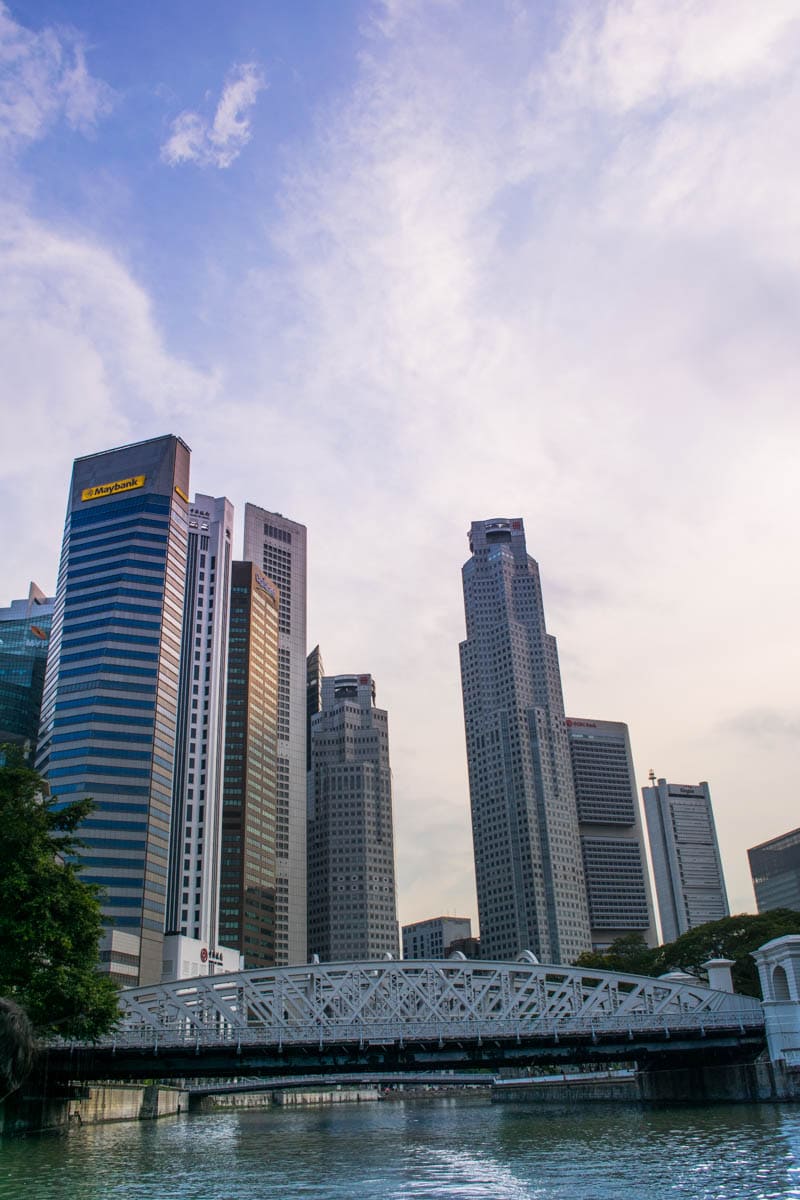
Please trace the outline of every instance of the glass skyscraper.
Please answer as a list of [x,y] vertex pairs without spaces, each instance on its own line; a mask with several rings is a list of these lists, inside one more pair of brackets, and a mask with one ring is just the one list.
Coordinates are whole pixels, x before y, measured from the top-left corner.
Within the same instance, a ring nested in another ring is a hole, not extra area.
[[66,803],[83,796],[93,797],[97,808],[82,826],[84,877],[104,888],[103,913],[110,923],[101,948],[101,960],[112,975],[124,984],[157,982],[161,978],[167,885],[187,549],[190,450],[178,437],[165,436],[75,460],[70,490],[43,701],[38,766],[48,779],[53,794]]
[[460,646],[463,696],[482,958],[508,959],[528,949],[544,962],[569,963],[591,946],[588,910],[556,643],[546,629],[537,562],[528,556],[522,519],[473,521],[469,536],[471,556],[462,570],[467,636]]
[[31,583],[27,599],[13,600],[7,608],[0,608],[0,743],[9,742],[26,746],[30,755],[35,755],[54,602],[35,583]]
[[233,562],[232,570],[225,746],[219,937],[226,946],[236,948],[244,957],[245,968],[269,966],[276,962],[276,829],[278,682],[278,632],[280,601],[278,590],[261,569],[251,562]]

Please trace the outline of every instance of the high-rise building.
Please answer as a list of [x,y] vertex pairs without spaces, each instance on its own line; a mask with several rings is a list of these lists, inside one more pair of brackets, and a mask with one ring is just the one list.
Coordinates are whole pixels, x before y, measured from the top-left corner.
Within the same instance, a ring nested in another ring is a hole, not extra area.
[[650,946],[656,946],[657,939],[641,815],[627,724],[580,718],[567,718],[566,722],[575,791],[593,948],[604,951],[616,938],[638,932]]
[[472,937],[470,918],[445,916],[441,916],[402,926],[403,959],[420,959],[441,958],[446,956],[452,942],[462,942]]
[[307,960],[306,844],[306,785],[307,767],[306,744],[307,705],[306,654],[306,529],[302,525],[248,503],[245,508],[244,558],[256,564],[278,586],[280,593],[278,660],[278,726],[276,852],[276,965],[303,963]]
[[224,946],[236,948],[243,955],[245,968],[269,966],[276,962],[276,844],[279,596],[277,588],[255,563],[233,562],[231,587],[220,886],[220,939]]
[[224,964],[236,970],[239,955],[226,957],[219,943],[218,926],[219,873],[228,634],[234,509],[229,500],[197,494],[188,511],[188,540],[179,699],[176,766],[173,789],[173,808],[164,956],[164,980],[186,977],[196,962],[198,975],[212,973]]
[[528,949],[546,962],[570,962],[592,946],[575,799],[567,738],[556,641],[546,630],[537,563],[527,553],[522,519],[474,521],[469,534],[471,557],[462,569],[467,637],[460,647],[462,680],[482,958],[509,959]]
[[708,784],[702,781],[699,785],[677,785],[658,778],[657,785],[651,772],[652,786],[642,788],[663,942],[670,942],[691,928],[730,915]]
[[110,925],[101,943],[101,961],[114,977],[126,984],[159,982],[162,970],[177,724],[188,524],[190,450],[178,437],[165,436],[75,460],[72,476],[43,699],[38,764],[58,800],[92,796],[97,808],[82,825],[84,877],[104,888],[103,912]]
[[311,723],[313,716],[322,709],[322,681],[324,674],[324,669],[319,644],[307,655],[307,727],[306,736],[307,758],[307,771],[311,770]]
[[748,856],[758,912],[762,913],[777,908],[785,908],[800,911],[800,829],[796,829],[748,849]]
[[309,897],[309,951],[324,961],[359,961],[400,954],[396,908],[391,779],[387,711],[375,707],[375,689],[371,674],[324,677],[322,681],[322,709],[311,720],[312,765],[309,778],[308,863]]
[[31,582],[27,599],[12,600],[9,607],[0,608],[0,744],[7,742],[26,746],[32,763],[35,755],[54,600],[47,597],[35,583]]

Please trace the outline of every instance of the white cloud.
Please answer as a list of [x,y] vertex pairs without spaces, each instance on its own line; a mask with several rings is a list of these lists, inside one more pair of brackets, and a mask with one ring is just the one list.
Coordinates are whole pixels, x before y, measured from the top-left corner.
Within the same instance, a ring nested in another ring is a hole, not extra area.
[[251,138],[250,119],[247,114],[256,102],[258,92],[266,86],[262,74],[256,64],[246,63],[234,67],[229,74],[212,121],[191,110],[183,111],[172,123],[172,133],[161,149],[162,160],[172,166],[187,162],[193,162],[200,166],[230,167]]
[[[372,669],[391,718],[403,919],[419,919],[448,904],[469,910],[472,879],[456,646],[463,632],[458,574],[470,518],[521,514],[542,569],[549,626],[559,637],[568,707],[578,714],[629,720],[642,781],[650,766],[681,781],[711,780],[735,908],[753,907],[744,848],[796,822],[785,804],[786,757],[746,757],[735,731],[720,731],[720,710],[791,706],[797,669],[787,669],[786,648],[795,642],[797,568],[786,554],[799,495],[796,318],[800,302],[800,183],[792,134],[800,115],[796,4],[574,5],[558,28],[544,25],[540,9],[516,6],[385,4],[365,46],[361,75],[347,102],[321,115],[319,141],[297,153],[284,197],[285,221],[272,234],[286,268],[252,272],[253,330],[279,298],[290,330],[267,346],[270,414],[283,410],[305,468],[296,484],[280,469],[268,486],[283,489],[280,507],[310,524],[313,571],[310,628],[330,670]],[[421,844],[438,836],[448,812],[454,834],[447,846],[449,896],[429,881]],[[254,447],[272,444],[259,392],[249,408]]]
[[11,147],[41,138],[62,116],[70,127],[85,133],[93,129],[99,118],[110,110],[114,93],[106,84],[93,78],[87,70],[83,45],[77,35],[69,31],[47,28],[36,34],[13,20],[6,5],[0,0],[0,146]]

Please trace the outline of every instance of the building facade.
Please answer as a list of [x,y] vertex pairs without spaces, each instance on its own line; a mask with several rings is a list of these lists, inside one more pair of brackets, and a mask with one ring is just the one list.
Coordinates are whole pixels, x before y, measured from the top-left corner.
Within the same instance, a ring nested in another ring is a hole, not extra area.
[[655,780],[651,773],[652,785],[642,788],[663,942],[670,942],[691,928],[730,915],[708,784],[686,785],[671,784],[664,779]]
[[651,947],[658,944],[639,801],[627,725],[623,723],[568,717],[566,722],[576,799],[593,949],[606,950],[614,940],[631,933],[639,933]]
[[0,744],[8,742],[25,746],[31,762],[35,760],[47,657],[53,613],[54,599],[48,598],[36,584],[31,582],[27,599],[12,600],[8,607],[0,608]]
[[166,436],[78,459],[73,468],[44,690],[37,767],[46,777],[55,796],[66,803],[87,795],[95,800],[95,810],[82,826],[84,877],[104,888],[103,913],[109,924],[101,944],[101,962],[123,984],[159,982],[162,972],[177,727],[188,526],[190,449],[177,437]]
[[307,711],[306,666],[306,528],[299,524],[249,503],[245,507],[244,558],[258,566],[277,586],[280,592],[278,667],[276,870],[276,965],[305,963],[307,959],[307,905],[306,788],[307,766],[306,743]]
[[470,918],[441,916],[402,926],[402,946],[404,959],[429,959],[446,957],[453,942],[462,942],[472,938]]
[[322,708],[311,720],[311,770],[309,774],[308,857],[309,953],[318,955],[321,961],[358,961],[399,955],[395,876],[391,778],[387,712],[375,706],[375,689],[371,674],[324,677],[322,681]]
[[528,949],[544,962],[570,962],[592,945],[556,642],[546,630],[538,566],[527,553],[523,521],[517,518],[473,522],[469,536],[471,556],[462,571],[467,637],[460,645],[461,669],[482,959],[509,959]]
[[229,500],[198,494],[188,508],[188,537],[177,736],[163,979],[184,978],[183,962],[200,963],[200,975],[214,972],[223,962],[218,930],[219,876],[228,637],[234,510]]
[[232,563],[223,799],[219,937],[224,946],[237,949],[243,956],[246,969],[274,965],[277,957],[277,877],[276,854],[278,765],[277,760],[279,591],[258,566],[248,562]]
[[785,908],[800,911],[800,828],[760,844],[748,850],[748,858],[758,912],[762,913],[777,908]]

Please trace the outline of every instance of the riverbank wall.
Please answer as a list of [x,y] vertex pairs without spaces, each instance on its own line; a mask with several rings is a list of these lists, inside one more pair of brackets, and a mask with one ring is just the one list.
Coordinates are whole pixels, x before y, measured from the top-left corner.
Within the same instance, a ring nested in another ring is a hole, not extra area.
[[162,1085],[106,1085],[75,1086],[67,1096],[47,1096],[42,1089],[25,1085],[0,1104],[0,1137],[43,1132],[64,1133],[84,1125],[155,1119],[188,1111],[189,1094],[181,1089]]

